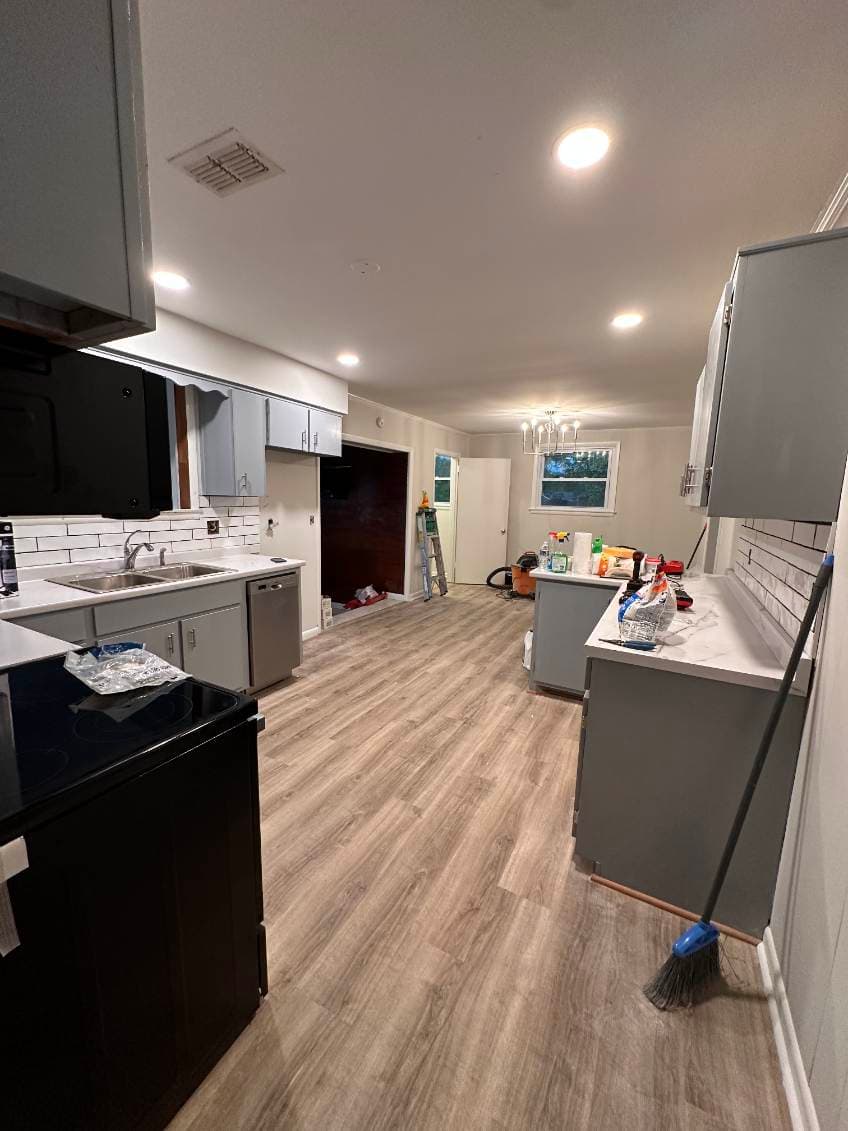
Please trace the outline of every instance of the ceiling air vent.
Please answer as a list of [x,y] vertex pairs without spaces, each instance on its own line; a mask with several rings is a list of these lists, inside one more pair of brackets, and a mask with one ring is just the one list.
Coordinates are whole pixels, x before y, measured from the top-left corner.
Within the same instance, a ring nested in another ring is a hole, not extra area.
[[218,196],[225,196],[277,175],[285,171],[243,137],[237,130],[231,128],[201,143],[168,158],[168,162],[187,173],[192,179]]

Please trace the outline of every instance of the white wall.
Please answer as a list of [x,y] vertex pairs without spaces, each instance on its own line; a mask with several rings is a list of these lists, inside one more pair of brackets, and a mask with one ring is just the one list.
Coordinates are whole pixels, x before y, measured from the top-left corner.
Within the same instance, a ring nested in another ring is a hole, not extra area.
[[[408,539],[406,590],[408,596],[422,592],[423,584],[418,567],[414,515],[421,498],[422,491],[426,490],[432,501],[434,484],[434,462],[436,450],[468,454],[470,438],[468,434],[387,407],[352,394],[349,398],[349,410],[343,425],[343,436],[397,445],[410,449],[410,477],[411,489],[408,501]],[[383,419],[382,428],[377,423],[377,418]]]
[[[306,563],[301,572],[301,620],[303,633],[318,630],[320,623],[320,500],[319,459],[313,456],[267,449],[266,454],[267,495],[260,500],[260,525],[259,552],[268,555],[303,559]],[[270,533],[268,527],[269,519],[275,524]]]
[[150,333],[110,342],[108,348],[137,357],[144,358],[297,400],[343,414],[347,412],[347,381],[272,351],[164,310],[157,309],[157,330]]
[[848,739],[848,636],[845,631],[848,614],[848,485],[845,481],[835,536],[835,570],[820,637],[814,686],[808,711],[775,896],[771,926],[802,1060],[822,1131],[848,1129]]
[[522,436],[518,433],[471,436],[471,455],[483,457],[510,457],[512,462],[508,541],[509,560],[514,562],[523,550],[537,550],[553,527],[590,531],[602,537],[606,544],[632,545],[652,553],[663,552],[667,558],[688,559],[703,525],[703,517],[685,505],[679,495],[680,474],[688,458],[691,430],[689,426],[580,432],[584,442],[619,441],[620,447],[615,515],[606,516],[556,513],[555,517],[530,512],[534,458],[522,452]]

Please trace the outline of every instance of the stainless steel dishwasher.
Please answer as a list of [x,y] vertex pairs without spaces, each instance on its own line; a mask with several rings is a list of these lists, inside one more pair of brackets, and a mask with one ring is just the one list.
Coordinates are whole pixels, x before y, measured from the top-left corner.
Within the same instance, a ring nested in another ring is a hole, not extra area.
[[302,662],[302,648],[299,571],[290,572],[259,579],[248,583],[248,601],[251,691],[256,691],[290,677],[294,668]]

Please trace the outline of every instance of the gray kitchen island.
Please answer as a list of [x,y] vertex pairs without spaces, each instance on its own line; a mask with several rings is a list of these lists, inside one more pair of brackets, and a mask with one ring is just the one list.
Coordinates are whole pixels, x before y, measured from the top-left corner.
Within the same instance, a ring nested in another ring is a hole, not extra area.
[[536,568],[529,573],[536,583],[532,654],[530,673],[530,688],[534,691],[538,687],[549,688],[575,695],[582,695],[585,687],[586,656],[584,650],[585,642],[622,583],[620,579],[611,579],[594,575],[564,574]]

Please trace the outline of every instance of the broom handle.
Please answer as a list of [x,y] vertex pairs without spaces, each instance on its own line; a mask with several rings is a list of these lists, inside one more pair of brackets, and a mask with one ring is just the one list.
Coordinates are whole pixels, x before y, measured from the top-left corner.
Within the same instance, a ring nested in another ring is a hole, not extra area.
[[785,671],[775,698],[719,865],[701,918],[706,922],[710,921],[723,885],[775,733],[799,665],[808,635],[829,582],[833,567],[833,555],[828,554],[821,564]]

